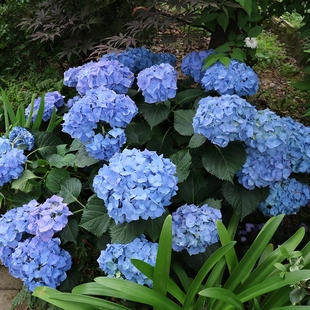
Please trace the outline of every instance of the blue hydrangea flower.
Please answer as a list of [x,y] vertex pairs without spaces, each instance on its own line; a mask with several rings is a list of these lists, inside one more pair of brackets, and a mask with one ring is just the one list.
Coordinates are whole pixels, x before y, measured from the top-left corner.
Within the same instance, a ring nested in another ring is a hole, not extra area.
[[177,61],[176,56],[170,53],[154,53],[152,59],[152,65],[158,65],[163,63],[167,63],[174,67],[176,66]]
[[75,102],[69,111],[63,117],[63,132],[70,134],[72,138],[78,139],[83,143],[89,142],[95,135],[94,129],[98,128],[96,123],[103,122],[109,123],[111,127],[118,127],[125,128],[131,121],[134,116],[138,113],[138,109],[133,100],[129,96],[121,94],[117,94],[112,90],[101,88],[90,89],[85,95]]
[[143,95],[146,103],[151,103],[162,102],[168,99],[175,97],[177,88],[177,73],[175,69],[171,65],[167,63],[163,63],[159,65],[154,65],[139,72],[137,79],[137,84]]
[[66,104],[66,105],[69,109],[73,106],[75,102],[81,99],[81,96],[77,95],[77,96],[72,97],[74,98],[69,98]]
[[78,80],[77,75],[80,70],[84,65],[79,67],[70,68],[64,72],[64,79],[63,83],[65,86],[72,87],[76,87]]
[[62,203],[63,199],[64,198],[54,195],[49,198],[42,204],[35,208],[31,211],[30,216],[28,228],[31,233],[35,235],[40,237],[44,242],[49,241],[53,237],[56,232],[61,231],[65,227],[68,222],[68,216],[73,214],[71,213],[66,203]]
[[177,187],[176,166],[168,159],[158,155],[154,151],[131,149],[126,149],[121,153],[115,154],[110,160],[108,165],[104,165],[98,172],[93,181],[94,190],[98,197],[104,200],[109,216],[113,218],[116,223],[131,222],[140,218],[144,219],[160,217],[165,211],[164,207],[170,205],[170,198],[176,194]]
[[130,281],[138,283],[142,285],[147,284],[150,288],[153,282],[142,273],[131,263],[130,259],[138,259],[143,261],[153,266],[155,265],[157,252],[158,248],[158,243],[148,242],[143,234],[140,238],[136,238],[131,242],[127,244],[108,244],[106,250],[101,251],[101,253],[98,259],[99,267],[106,273],[108,277],[117,277],[126,279]]
[[19,242],[12,256],[11,262],[9,266],[9,271],[12,276],[19,278],[23,281],[28,290],[32,292],[38,286],[47,286],[52,288],[56,288],[62,282],[66,279],[67,275],[66,273],[71,267],[72,263],[70,254],[65,250],[60,248],[60,239],[56,238],[50,240],[45,243],[40,237],[36,236],[36,237],[27,239],[23,242]]
[[208,50],[204,51],[194,51],[185,56],[182,61],[181,66],[181,70],[183,74],[189,76],[193,77],[193,78],[196,83],[200,82],[201,79],[205,70],[202,70],[204,64],[203,60],[215,52],[211,49]]
[[296,214],[299,210],[299,209],[307,204],[310,198],[310,193],[309,186],[300,182],[293,178],[291,178],[280,182],[276,182],[270,186],[270,193],[265,202],[261,203],[258,208],[266,216],[276,216],[280,214],[287,214],[285,215]]
[[210,207],[206,204],[200,207],[198,207],[192,204],[189,205],[185,204],[172,213],[172,247],[174,251],[180,252],[183,250],[187,250],[190,255],[194,255],[205,251],[208,246],[217,242],[219,237],[216,226],[216,221],[221,219],[221,211]]
[[[54,109],[56,109],[56,110],[62,106],[63,106],[64,102],[63,96],[57,91],[52,91],[54,92],[49,92],[45,94],[44,101],[44,110],[43,115],[42,117],[43,121],[47,121],[50,119]],[[37,116],[38,112],[41,102],[41,97],[37,97],[34,101],[33,111],[31,121],[34,122]],[[29,104],[25,111],[25,115],[28,119],[30,112],[31,108],[31,104]]]
[[253,117],[257,112],[255,108],[245,100],[235,95],[224,95],[220,97],[213,97],[209,96],[201,99],[198,103],[199,105],[196,113],[193,119],[193,124],[194,132],[201,134],[208,138],[212,143],[220,146],[221,147],[226,147],[230,141],[236,141],[234,140],[245,141],[253,136]]
[[117,60],[125,66],[129,68],[131,72],[136,73],[140,72],[140,71],[153,65],[153,58],[154,54],[149,50],[144,47],[140,47],[138,48],[128,48],[127,50],[117,53],[113,52],[102,56],[100,60],[102,61],[113,60]]
[[116,60],[112,60],[108,61],[90,62],[80,67],[74,78],[77,80],[76,86],[75,86],[77,90],[80,95],[84,95],[89,89],[93,89],[99,87],[105,87],[109,89],[113,90],[117,93],[121,94],[125,94],[131,86],[134,80],[134,74],[125,66]]
[[239,96],[244,96],[253,95],[257,92],[259,85],[259,80],[257,75],[252,68],[248,66],[244,63],[236,60],[231,60],[229,66],[227,67],[223,64],[221,62],[217,62],[204,70],[203,75],[200,81],[202,88],[206,91],[217,91],[220,95],[229,94],[235,94]]
[[27,158],[24,154],[22,150],[16,148],[12,148],[12,147],[8,139],[1,137],[0,140],[0,186],[2,186],[6,183],[10,182],[13,179],[17,179],[21,176],[24,169],[23,164],[26,162]]
[[124,130],[120,128],[113,128],[103,136],[101,133],[96,134],[89,143],[86,144],[86,150],[88,154],[96,159],[108,161],[114,154],[120,152],[121,147],[126,143],[126,136]]
[[14,145],[12,146],[17,147],[21,149],[29,150],[30,151],[34,149],[34,136],[26,129],[22,127],[18,126],[15,126],[9,134],[9,141]]

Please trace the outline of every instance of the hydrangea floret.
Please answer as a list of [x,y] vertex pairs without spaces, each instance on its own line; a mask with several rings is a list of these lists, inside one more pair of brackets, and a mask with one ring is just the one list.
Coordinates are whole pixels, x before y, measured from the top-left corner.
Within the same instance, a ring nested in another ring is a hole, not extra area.
[[218,97],[214,97],[210,96],[203,98],[198,102],[199,106],[193,119],[193,124],[194,132],[201,134],[208,138],[212,143],[222,147],[226,147],[230,141],[245,141],[253,136],[253,117],[256,113],[256,109],[245,100],[236,95],[225,95]]
[[[57,91],[52,91],[54,92],[49,92],[45,94],[44,99],[44,110],[42,120],[46,122],[50,119],[54,109],[56,109],[56,110],[64,105],[64,96],[63,96]],[[42,99],[43,98],[39,97],[34,100],[33,107],[33,109],[31,121],[34,122],[38,114],[38,112],[41,102]],[[28,119],[31,109],[31,104],[29,104],[27,108],[25,110],[25,115]]]
[[259,86],[259,80],[257,75],[253,69],[242,62],[235,60],[231,60],[227,67],[219,61],[205,69],[202,76],[200,81],[202,88],[206,91],[215,91],[221,95],[229,94],[231,95],[235,94],[241,97],[254,95],[257,91]]
[[259,205],[259,210],[266,216],[276,216],[280,214],[287,214],[285,215],[295,214],[299,211],[300,207],[305,206],[310,199],[310,191],[309,186],[305,184],[300,182],[294,178],[290,178],[281,182],[276,182],[270,186],[270,193],[266,200]]
[[9,140],[13,145],[13,146],[18,148],[21,149],[28,150],[30,151],[34,149],[35,144],[34,137],[28,130],[24,128],[19,126],[15,126],[9,134]]
[[19,278],[22,280],[29,291],[33,291],[38,286],[47,286],[55,289],[59,284],[65,280],[67,276],[66,272],[71,268],[72,262],[70,254],[65,250],[60,247],[60,238],[55,238],[51,239],[45,243],[40,237],[36,236],[35,237],[26,239],[25,241],[19,243],[12,255],[11,261],[9,265],[9,271],[12,276]]
[[109,216],[114,219],[116,223],[130,222],[140,219],[153,219],[161,216],[165,211],[164,207],[170,205],[170,199],[176,194],[177,186],[176,167],[170,160],[155,152],[147,150],[142,151],[135,149],[126,149],[120,153],[117,153],[110,159],[108,164],[99,169],[98,174],[94,177],[93,184],[94,190],[98,197],[104,200]]
[[167,63],[162,63],[159,65],[154,65],[139,72],[137,79],[137,84],[144,97],[145,103],[153,103],[162,102],[168,99],[175,97],[177,89],[177,72],[174,67]]
[[182,250],[186,250],[191,256],[205,251],[207,247],[217,242],[219,237],[216,226],[216,221],[221,219],[222,216],[220,210],[212,208],[206,204],[200,207],[193,204],[189,205],[185,204],[172,213],[172,249],[180,253]]
[[143,261],[153,266],[155,265],[157,252],[158,248],[158,243],[148,242],[144,235],[140,236],[142,237],[137,237],[131,242],[127,244],[122,244],[116,243],[112,244],[108,244],[106,249],[102,251],[98,259],[99,267],[106,273],[108,277],[117,277],[122,278],[144,285],[152,286],[152,281],[142,273],[131,263],[130,259],[138,259]]

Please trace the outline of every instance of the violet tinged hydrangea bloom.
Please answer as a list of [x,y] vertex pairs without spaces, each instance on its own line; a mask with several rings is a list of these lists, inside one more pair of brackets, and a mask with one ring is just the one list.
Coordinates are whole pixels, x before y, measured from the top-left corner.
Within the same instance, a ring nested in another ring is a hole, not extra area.
[[[134,74],[125,66],[116,60],[107,61],[90,62],[80,67],[78,73],[72,77],[77,80],[76,86],[75,86],[77,90],[80,95],[84,95],[89,89],[100,87],[105,87],[109,89],[113,90],[117,93],[121,94],[125,94],[131,86],[134,80]],[[75,82],[67,82],[72,85]]]
[[276,216],[280,214],[284,214],[288,215],[297,213],[301,207],[306,206],[310,198],[310,193],[309,186],[300,182],[293,178],[292,178],[279,182],[275,182],[270,188],[270,193],[265,202],[261,203],[258,208],[266,216]]
[[[57,91],[52,91],[54,92],[49,92],[45,94],[44,101],[44,110],[43,115],[42,117],[43,121],[47,121],[50,119],[54,109],[55,108],[56,110],[62,106],[63,106],[64,102],[63,96]],[[41,102],[41,97],[39,97],[34,100],[33,112],[32,116],[31,121],[34,122],[37,116],[38,112]],[[31,104],[29,104],[25,111],[25,115],[28,119],[31,108]]]
[[68,222],[68,216],[73,214],[71,213],[66,203],[62,203],[63,199],[64,198],[54,195],[49,198],[42,204],[41,204],[30,213],[30,216],[28,228],[31,233],[35,235],[40,237],[43,241],[47,242],[53,237],[56,232],[61,231],[65,227]]
[[130,259],[138,259],[143,261],[153,266],[155,265],[157,252],[158,248],[158,243],[148,242],[144,235],[141,236],[135,239],[131,242],[127,244],[108,244],[106,250],[101,251],[101,253],[98,259],[99,267],[106,273],[108,277],[117,277],[126,279],[130,281],[138,283],[142,285],[147,284],[150,288],[153,282],[142,273],[131,263]]
[[230,141],[236,141],[234,140],[245,141],[253,136],[253,125],[252,118],[257,112],[255,108],[245,100],[235,95],[224,95],[220,97],[213,97],[209,96],[201,99],[198,103],[199,105],[196,113],[193,119],[193,124],[194,132],[201,134],[208,138],[212,143],[222,147],[226,147]]
[[103,136],[101,133],[96,134],[91,140],[90,142],[86,144],[86,150],[88,154],[96,159],[108,161],[114,154],[120,152],[121,147],[126,143],[126,136],[124,130],[120,128],[113,128]]
[[100,87],[95,89],[89,90],[85,95],[75,102],[69,111],[63,117],[64,121],[63,125],[63,132],[70,134],[72,138],[78,139],[83,143],[89,142],[95,135],[95,130],[98,122],[104,122],[109,123],[111,127],[118,127],[125,128],[131,121],[134,116],[138,113],[138,109],[133,100],[129,96],[121,94],[117,94],[112,90]]
[[15,147],[19,147],[17,148],[28,150],[30,151],[34,149],[34,136],[26,129],[22,127],[17,126],[12,129],[12,130],[9,134],[9,140],[14,146]]
[[6,183],[10,182],[13,179],[17,179],[21,176],[24,169],[23,166],[27,159],[22,150],[16,148],[12,148],[11,144],[7,138],[1,137],[0,140],[0,186],[2,186]]
[[113,218],[116,223],[130,222],[141,218],[145,220],[149,218],[153,219],[161,216],[165,211],[164,207],[170,205],[170,198],[176,194],[177,187],[176,166],[168,159],[158,155],[153,151],[146,150],[142,151],[135,149],[126,149],[121,153],[115,154],[110,160],[108,165],[104,165],[98,172],[93,181],[94,190],[98,197],[104,200],[109,216]]
[[197,84],[201,79],[205,70],[201,70],[204,66],[204,59],[214,53],[213,49],[208,49],[210,50],[196,52],[198,51],[193,51],[183,58],[181,65],[181,70],[183,74],[188,76],[192,76],[194,80]]
[[44,242],[40,237],[36,236],[33,238],[29,238],[22,242],[19,242],[17,247],[12,255],[12,259],[9,267],[9,271],[12,276],[19,278],[23,281],[28,290],[32,292],[38,286],[47,286],[52,288],[56,288],[62,282],[66,279],[67,275],[66,272],[71,268],[72,262],[70,254],[60,247],[60,239],[56,238]]
[[139,72],[137,79],[137,84],[143,95],[146,103],[151,103],[162,102],[168,99],[175,97],[177,88],[177,73],[175,69],[171,65],[167,63],[163,63],[159,65],[154,65]]
[[185,204],[177,209],[172,215],[172,247],[174,251],[180,252],[183,250],[187,250],[190,255],[194,255],[205,251],[208,246],[217,242],[219,237],[216,226],[216,221],[221,219],[221,211],[210,207],[206,204],[200,207],[198,207],[192,204],[189,205]]
[[206,91],[217,91],[220,95],[229,94],[235,94],[239,96],[244,96],[253,95],[257,92],[259,85],[259,80],[257,75],[252,68],[248,66],[244,63],[236,60],[231,60],[229,66],[227,67],[223,64],[221,62],[217,62],[204,70],[203,76],[200,81],[202,88]]
[[125,66],[129,68],[133,73],[137,73],[144,69],[149,67],[153,65],[153,60],[154,54],[149,50],[143,47],[138,47],[140,48],[128,48],[127,50],[117,53],[113,52],[102,56],[100,60],[102,61],[113,60],[117,60]]

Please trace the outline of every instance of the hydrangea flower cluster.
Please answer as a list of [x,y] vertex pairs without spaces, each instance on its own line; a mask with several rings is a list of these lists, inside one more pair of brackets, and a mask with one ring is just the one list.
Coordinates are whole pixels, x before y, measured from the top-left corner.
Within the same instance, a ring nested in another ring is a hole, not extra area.
[[266,216],[276,216],[280,214],[284,214],[288,215],[297,213],[301,207],[306,205],[310,198],[310,193],[309,186],[298,181],[294,178],[290,178],[281,182],[275,182],[270,188],[270,193],[265,202],[261,203],[258,208]]
[[8,139],[1,137],[0,140],[0,186],[2,186],[6,183],[10,182],[14,179],[18,179],[22,174],[24,168],[23,166],[27,159],[23,152],[23,150],[13,147]]
[[157,252],[158,248],[158,243],[148,242],[144,235],[141,236],[135,239],[131,242],[127,244],[108,244],[106,250],[101,251],[101,253],[98,259],[99,267],[106,273],[108,277],[117,277],[124,278],[133,282],[143,285],[145,284],[151,287],[153,282],[142,273],[131,263],[130,259],[138,259],[143,261],[153,266],[155,265]]
[[176,194],[177,186],[176,167],[170,160],[156,154],[156,152],[147,150],[141,151],[137,149],[126,149],[121,153],[116,153],[109,161],[109,165],[104,165],[98,172],[93,181],[94,190],[98,197],[104,200],[109,216],[114,219],[116,223],[131,222],[141,218],[145,220],[149,218],[153,219],[161,216],[165,211],[164,207],[170,205],[170,198]]
[[61,282],[65,280],[67,276],[66,272],[71,268],[72,263],[70,254],[60,247],[60,238],[54,238],[46,242],[36,236],[19,243],[12,254],[11,263],[9,266],[9,271],[12,276],[20,278],[31,292],[38,286],[47,286],[55,289]]
[[175,97],[177,88],[177,73],[175,69],[171,65],[166,63],[163,63],[159,65],[154,65],[139,72],[137,79],[137,84],[143,95],[146,103],[151,103],[162,102],[168,99]]
[[110,61],[89,62],[84,65],[77,68],[79,70],[72,70],[64,72],[64,84],[68,86],[74,86],[77,90],[80,95],[84,95],[89,89],[93,89],[99,87],[105,87],[109,89],[113,90],[117,93],[121,94],[125,94],[131,86],[134,80],[134,74],[125,66],[116,60],[108,60]]
[[65,227],[68,222],[68,216],[72,214],[67,205],[68,204],[63,203],[63,198],[55,195],[49,198],[42,204],[31,210],[30,215],[28,228],[31,233],[35,235],[40,237],[43,241],[47,242],[53,237],[56,232],[61,231]]
[[[50,119],[54,109],[56,109],[56,110],[64,105],[64,97],[57,91],[52,91],[54,92],[49,92],[45,94],[44,101],[44,110],[42,119],[46,122]],[[38,112],[41,102],[41,97],[39,97],[34,100],[33,111],[31,121],[34,122],[37,116]],[[30,112],[31,108],[31,104],[29,104],[27,108],[25,110],[25,115],[28,119]]]
[[96,134],[91,140],[90,142],[86,144],[86,150],[88,154],[96,159],[107,161],[116,153],[120,152],[121,147],[126,143],[126,136],[124,130],[120,128],[113,128],[103,136],[101,133]]
[[9,140],[14,146],[15,147],[19,147],[17,148],[28,150],[30,151],[34,149],[34,144],[35,146],[34,140],[34,136],[26,129],[22,127],[18,126],[15,126],[9,134]]
[[205,251],[208,246],[217,242],[218,240],[218,234],[216,226],[216,221],[221,219],[221,211],[210,207],[206,204],[200,207],[198,207],[192,204],[189,205],[185,204],[177,209],[172,215],[172,235],[173,233],[172,246],[173,250],[179,252],[185,249],[191,256]]
[[63,117],[64,121],[63,125],[63,132],[70,134],[72,138],[77,138],[83,143],[89,142],[95,135],[94,129],[96,129],[99,122],[106,122],[112,127],[118,127],[125,128],[130,123],[132,119],[138,112],[138,110],[133,100],[131,100],[129,96],[122,94],[117,94],[112,90],[100,87],[87,91],[85,95],[76,101],[68,112]]
[[198,103],[199,105],[196,113],[193,119],[193,124],[194,132],[201,134],[208,138],[212,143],[220,146],[221,147],[226,147],[230,141],[236,141],[234,140],[245,141],[253,136],[253,117],[256,113],[256,109],[245,100],[236,95],[224,95],[219,97],[213,97],[209,96],[201,99]]
[[193,78],[196,83],[199,83],[204,74],[205,70],[202,70],[204,63],[203,64],[203,60],[215,52],[211,49],[208,49],[210,50],[195,52],[197,51],[194,51],[185,56],[182,61],[181,66],[181,70],[183,74],[189,76],[193,77]]
[[236,60],[231,60],[229,65],[227,68],[222,62],[217,62],[204,70],[203,75],[200,81],[202,88],[206,91],[217,91],[220,95],[229,94],[235,94],[241,97],[242,96],[254,95],[257,91],[259,86],[259,80],[257,75],[252,68],[248,66],[244,63]]

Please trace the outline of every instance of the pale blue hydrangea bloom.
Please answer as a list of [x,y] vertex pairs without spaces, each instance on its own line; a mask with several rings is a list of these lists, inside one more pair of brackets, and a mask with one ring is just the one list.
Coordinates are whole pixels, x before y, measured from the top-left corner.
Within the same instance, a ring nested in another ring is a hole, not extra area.
[[52,288],[56,288],[62,282],[66,279],[67,275],[66,272],[71,268],[72,262],[70,254],[60,247],[60,239],[55,238],[45,242],[39,237],[37,236],[18,243],[12,256],[9,266],[9,271],[12,276],[19,278],[23,281],[28,290],[32,292],[38,286],[47,286]]
[[86,150],[88,154],[96,159],[108,161],[114,154],[120,152],[121,147],[126,143],[126,135],[123,129],[119,128],[113,128],[104,135],[100,133],[96,134],[91,140],[90,142],[86,144]]
[[220,210],[212,208],[206,204],[200,207],[198,207],[193,204],[189,205],[185,204],[172,213],[172,247],[174,251],[180,252],[183,250],[187,250],[190,255],[194,255],[205,251],[207,247],[217,242],[218,240],[218,232],[216,226],[216,221],[222,218]]
[[168,99],[175,97],[177,89],[177,72],[169,63],[163,63],[159,65],[154,65],[139,72],[137,79],[137,84],[144,97],[146,103],[151,103],[162,102]]
[[109,89],[114,90],[116,93],[123,94],[127,93],[128,89],[131,87],[134,80],[134,74],[125,66],[116,60],[110,60],[108,61],[90,62],[82,66],[78,67],[78,72],[71,71],[65,75],[65,85],[75,85],[77,90],[80,95],[84,95],[89,89],[93,89],[99,87],[105,87]]
[[89,64],[85,64],[82,66],[70,68],[64,72],[64,79],[63,83],[65,86],[72,87],[76,87],[78,80],[77,75],[81,68]]
[[255,108],[245,100],[235,95],[224,95],[219,97],[213,97],[209,96],[201,99],[198,103],[199,105],[196,113],[193,119],[193,124],[194,132],[201,134],[208,138],[212,143],[222,147],[226,147],[230,141],[245,141],[253,136],[253,117],[257,112]]
[[229,65],[227,68],[222,62],[217,62],[204,70],[203,76],[200,81],[202,88],[206,91],[217,91],[220,95],[229,94],[235,94],[239,96],[249,96],[253,95],[257,92],[259,85],[259,80],[257,75],[253,69],[242,62],[235,60],[231,60]]
[[134,116],[138,113],[138,109],[133,100],[129,96],[121,94],[117,94],[112,90],[101,87],[89,90],[86,94],[74,103],[69,111],[63,117],[64,121],[62,125],[63,127],[63,132],[70,134],[72,138],[78,139],[83,143],[88,143],[95,135],[95,130],[97,127],[97,123],[104,122],[108,123],[112,127],[118,127],[125,128],[131,121]]
[[117,277],[126,279],[130,281],[138,283],[142,285],[147,284],[150,288],[152,285],[152,281],[142,273],[131,263],[130,259],[138,259],[143,261],[153,266],[155,265],[157,252],[158,248],[158,243],[148,242],[144,235],[135,239],[131,242],[127,244],[108,244],[106,250],[101,251],[101,253],[98,259],[99,267],[106,273],[108,277]]
[[281,182],[277,182],[273,183],[270,187],[270,193],[266,200],[262,203],[258,207],[261,212],[266,216],[276,216],[282,214],[290,215],[291,214],[296,214],[300,208],[305,206],[309,201],[310,197],[310,193],[309,186],[298,181],[294,178],[290,178]]
[[98,197],[104,200],[109,216],[113,218],[116,223],[130,222],[141,218],[145,220],[149,218],[153,219],[161,216],[165,211],[164,207],[170,205],[170,198],[176,194],[177,187],[176,166],[168,159],[158,155],[153,151],[146,150],[142,151],[135,149],[126,149],[121,153],[116,153],[110,160],[108,165],[104,165],[98,172],[93,181],[94,190]]
[[181,70],[183,74],[189,76],[193,77],[193,78],[196,83],[200,82],[206,69],[202,70],[204,66],[204,59],[214,53],[213,49],[208,49],[210,50],[196,52],[198,51],[193,51],[184,57],[181,64]]
[[12,146],[17,147],[21,149],[28,150],[30,151],[34,149],[35,142],[34,140],[34,136],[26,129],[22,127],[18,126],[15,126],[9,134],[9,141],[14,145]]
[[[54,109],[56,109],[56,110],[64,105],[64,96],[63,96],[57,91],[52,91],[54,92],[49,92],[45,94],[44,99],[44,110],[42,118],[45,122],[49,120],[50,119]],[[41,102],[41,97],[39,97],[34,100],[33,112],[32,116],[31,121],[34,122],[37,116],[38,112]],[[28,119],[30,113],[31,105],[30,103],[27,108],[25,110],[25,115]]]
[[1,137],[0,140],[0,186],[2,186],[6,183],[19,178],[24,170],[23,164],[26,162],[27,158],[24,154],[22,150],[16,148],[12,148],[11,144],[7,138]]
[[68,216],[72,215],[72,213],[69,209],[66,203],[62,203],[63,199],[64,198],[54,195],[49,198],[42,204],[33,209],[30,213],[29,223],[28,228],[30,232],[34,235],[38,236],[44,241],[49,241],[53,237],[55,233],[60,231],[67,225],[68,221]]

